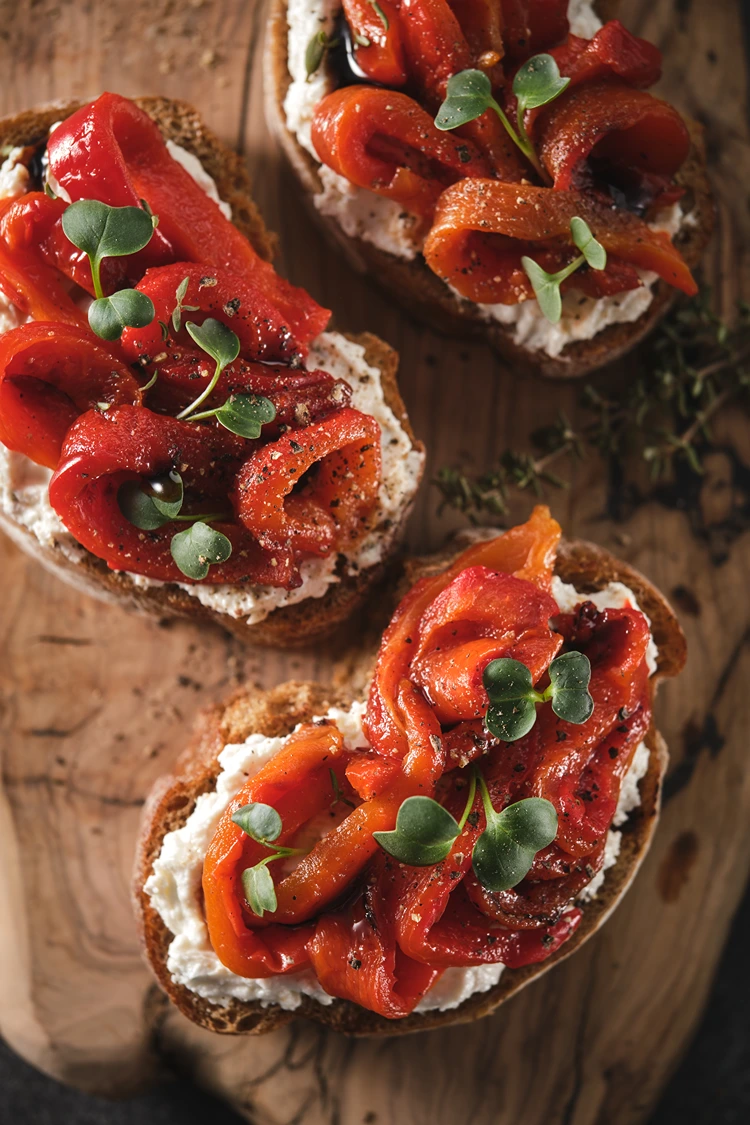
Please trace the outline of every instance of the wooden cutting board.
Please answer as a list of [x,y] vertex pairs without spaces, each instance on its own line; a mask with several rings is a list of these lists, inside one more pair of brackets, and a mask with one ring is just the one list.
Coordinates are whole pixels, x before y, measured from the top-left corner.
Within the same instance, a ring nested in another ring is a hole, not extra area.
[[[145,620],[84,598],[60,584],[3,539],[0,690],[3,772],[0,807],[0,1029],[15,1050],[49,1073],[89,1091],[124,1097],[175,1067],[222,1095],[255,1123],[450,1125],[628,1125],[645,1119],[695,1025],[750,864],[750,775],[744,766],[750,713],[747,582],[750,536],[729,536],[737,506],[748,502],[731,448],[749,462],[750,432],[740,410],[722,416],[693,525],[679,510],[645,502],[617,526],[605,517],[603,472],[595,457],[573,468],[574,488],[549,497],[568,534],[592,538],[634,563],[677,600],[691,648],[688,669],[659,700],[659,723],[673,751],[666,806],[655,846],[628,898],[603,931],[580,952],[484,1022],[390,1041],[353,1041],[301,1024],[262,1039],[225,1039],[199,1031],[164,1004],[141,963],[128,898],[128,883],[140,807],[153,780],[173,762],[197,709],[241,682],[269,685],[291,676],[329,678],[334,653],[285,655],[254,651],[216,632]],[[265,6],[252,0],[136,0],[84,5],[72,0],[7,0],[0,5],[0,113],[10,113],[49,99],[92,96],[104,89],[187,97],[200,107],[209,125],[248,156],[266,219],[282,234],[284,269],[336,312],[339,326],[376,331],[402,352],[402,388],[417,431],[431,451],[428,473],[470,451],[478,468],[562,409],[575,419],[577,387],[516,379],[482,346],[437,337],[402,317],[368,282],[331,255],[303,210],[263,121],[261,74]],[[748,95],[739,2],[625,0],[619,11],[627,25],[663,46],[666,57],[665,95],[706,124],[719,208],[718,233],[708,267],[725,310],[749,291],[747,194],[750,166],[745,109]],[[435,491],[424,487],[410,527],[410,546],[431,549],[460,521],[437,517]],[[633,377],[632,359],[619,368],[622,379]]]

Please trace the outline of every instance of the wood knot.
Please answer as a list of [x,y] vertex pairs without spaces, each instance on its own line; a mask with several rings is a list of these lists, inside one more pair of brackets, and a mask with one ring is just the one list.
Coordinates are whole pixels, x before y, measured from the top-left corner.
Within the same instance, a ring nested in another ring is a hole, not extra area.
[[657,886],[664,903],[675,903],[687,881],[698,856],[699,844],[697,835],[692,831],[686,831],[677,836],[671,845],[660,867],[657,879]]

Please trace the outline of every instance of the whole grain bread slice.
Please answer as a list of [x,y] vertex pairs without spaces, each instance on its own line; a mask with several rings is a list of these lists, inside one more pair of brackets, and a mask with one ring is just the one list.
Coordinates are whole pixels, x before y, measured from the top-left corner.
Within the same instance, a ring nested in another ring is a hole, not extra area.
[[[288,66],[288,0],[273,0],[268,26],[265,59],[266,109],[268,118],[303,189],[311,211],[332,243],[344,254],[354,269],[375,279],[391,297],[438,332],[485,338],[515,370],[557,378],[578,378],[622,356],[643,340],[672,306],[679,293],[662,280],[656,285],[652,302],[637,321],[610,325],[590,339],[571,342],[557,358],[522,346],[514,341],[512,328],[483,318],[473,303],[454,294],[425,264],[420,255],[410,261],[383,251],[361,238],[348,236],[334,217],[322,214],[312,201],[323,189],[318,164],[287,127],[283,104],[291,82]],[[684,210],[691,215],[690,225],[684,224],[674,240],[691,269],[697,268],[714,226],[714,207],[706,169],[706,157],[702,125],[688,120],[692,143],[690,154],[678,176],[678,184],[685,189]]]
[[[545,963],[504,972],[498,984],[487,992],[474,994],[456,1009],[413,1014],[401,1020],[388,1020],[347,1001],[337,999],[327,1006],[305,996],[294,1012],[273,1005],[233,1000],[225,1006],[210,1003],[173,980],[167,968],[167,955],[172,936],[143,889],[167,833],[184,825],[200,795],[214,789],[219,770],[217,757],[225,744],[240,742],[253,732],[277,737],[333,706],[348,707],[353,693],[310,683],[289,682],[264,693],[242,689],[224,705],[217,705],[202,715],[189,748],[176,764],[174,773],[160,780],[149,795],[144,811],[133,880],[134,902],[144,953],[162,989],[185,1015],[205,1028],[227,1034],[261,1034],[279,1027],[296,1017],[309,1018],[351,1035],[397,1035],[477,1019],[495,1010],[499,1005],[581,946],[606,921],[629,887],[649,847],[658,818],[661,789],[668,759],[665,743],[653,725],[645,740],[651,752],[648,771],[640,783],[641,803],[622,828],[622,849],[615,865],[607,871],[604,884],[596,898],[585,904],[583,921],[571,939]],[[602,549],[584,541],[562,542],[558,553],[556,574],[583,592],[592,592],[615,580],[627,584],[650,619],[658,653],[657,669],[650,682],[653,694],[662,678],[675,676],[685,664],[686,643],[675,614],[662,594],[640,573]],[[393,598],[423,575],[439,572],[465,547],[454,545],[431,558],[410,560]]]
[[[364,602],[370,589],[381,578],[387,557],[397,543],[409,511],[405,511],[400,525],[378,529],[389,545],[381,562],[352,575],[342,573],[321,598],[311,598],[275,609],[262,620],[249,625],[246,616],[235,617],[203,604],[176,584],[145,586],[137,584],[129,574],[110,570],[104,561],[87,552],[64,553],[56,541],[51,548],[41,543],[32,531],[0,510],[0,526],[16,544],[69,584],[97,598],[162,617],[178,616],[219,625],[249,643],[281,647],[301,647],[334,633]],[[231,204],[233,221],[263,259],[272,260],[278,239],[267,228],[253,200],[251,179],[243,160],[205,126],[196,110],[185,101],[156,96],[133,99],[158,125],[163,135],[194,154],[215,182],[220,198]],[[0,149],[24,148],[24,161],[32,167],[47,139],[51,126],[69,116],[85,102],[58,102],[0,120]],[[414,436],[397,384],[398,354],[388,345],[370,332],[347,337],[364,348],[366,362],[379,370],[386,403],[394,413],[416,449],[423,448]]]

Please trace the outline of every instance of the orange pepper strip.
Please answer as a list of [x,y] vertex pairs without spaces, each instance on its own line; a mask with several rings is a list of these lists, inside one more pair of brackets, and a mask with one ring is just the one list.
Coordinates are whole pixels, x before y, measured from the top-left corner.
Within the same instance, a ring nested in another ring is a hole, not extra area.
[[643,90],[635,90],[623,82],[604,80],[579,86],[564,94],[541,112],[534,122],[532,132],[543,164],[553,179],[556,191],[576,187],[575,175],[580,166],[589,156],[605,158],[626,168],[663,176],[667,184],[681,167],[690,152],[690,136],[682,117],[672,106]]
[[653,272],[690,296],[698,290],[689,268],[667,234],[651,230],[646,223],[627,211],[617,211],[579,192],[502,183],[492,180],[470,179],[446,189],[438,203],[433,226],[424,244],[424,257],[431,270],[466,297],[477,302],[513,304],[534,295],[519,259],[524,252],[533,256],[550,244],[571,246],[570,221],[576,215],[584,219],[607,251],[625,262]]
[[552,519],[548,507],[536,506],[528,522],[513,528],[491,540],[475,544],[460,555],[452,565],[438,575],[421,579],[403,599],[383,637],[365,719],[365,732],[372,746],[384,756],[404,758],[409,749],[409,740],[403,715],[397,701],[401,681],[408,677],[418,638],[420,620],[432,601],[467,567],[481,565],[534,583],[547,593],[550,588],[556,551],[561,533],[560,525]]
[[[382,475],[380,426],[374,418],[347,407],[264,446],[249,457],[238,473],[234,504],[239,518],[266,549],[283,551],[301,532],[294,515],[300,513],[297,506],[288,507],[289,494],[314,463],[319,462],[318,474],[313,483],[291,498],[310,501],[305,512],[311,519],[314,506],[336,525],[337,541],[349,544],[363,533],[365,518],[375,505]],[[327,536],[323,541],[321,553],[331,550],[332,542]]]
[[221,961],[232,971],[247,977],[264,977],[298,968],[308,960],[305,945],[314,930],[310,926],[291,931],[254,917],[246,906],[241,881],[242,871],[258,863],[270,850],[249,837],[230,819],[236,810],[252,802],[270,804],[282,818],[283,830],[276,843],[284,846],[313,815],[332,801],[332,790],[329,772],[345,755],[343,735],[332,723],[304,725],[290,736],[276,755],[242,788],[223,815],[204,861],[203,884],[206,918],[211,944]]
[[471,143],[437,129],[431,116],[415,101],[403,93],[363,86],[353,86],[336,90],[322,99],[315,109],[311,131],[313,145],[321,161],[354,184],[397,202],[409,211],[429,221],[440,193],[445,185],[466,176],[485,176],[490,174],[490,166]]

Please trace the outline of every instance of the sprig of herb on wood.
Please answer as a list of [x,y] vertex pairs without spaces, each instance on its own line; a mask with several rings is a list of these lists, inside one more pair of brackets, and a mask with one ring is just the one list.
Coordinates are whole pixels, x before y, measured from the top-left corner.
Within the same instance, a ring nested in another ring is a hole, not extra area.
[[118,340],[125,327],[145,327],[153,321],[155,315],[154,304],[148,296],[135,289],[122,289],[109,296],[104,295],[101,280],[101,265],[106,258],[128,256],[142,250],[150,241],[158,221],[148,207],[113,207],[96,200],[80,200],[69,205],[62,214],[62,229],[69,241],[88,256],[95,296],[88,310],[89,325],[94,333],[104,340]]
[[490,79],[483,71],[475,69],[464,70],[452,76],[447,83],[446,97],[435,119],[436,128],[445,131],[455,129],[474,120],[490,109],[497,114],[510,137],[534,168],[543,182],[549,184],[551,179],[540,162],[524,123],[525,112],[547,105],[558,97],[569,85],[570,79],[561,75],[556,61],[550,54],[539,54],[531,58],[518,69],[513,81],[513,93],[517,100],[516,129],[493,96]]
[[457,467],[441,467],[433,482],[441,493],[440,509],[455,508],[475,523],[507,516],[511,492],[530,490],[541,497],[546,486],[565,488],[569,483],[551,468],[568,456],[580,460],[588,449],[625,469],[644,463],[654,484],[668,477],[681,462],[697,475],[703,473],[703,456],[711,440],[711,422],[729,402],[747,401],[750,384],[750,305],[740,305],[733,323],[724,322],[711,310],[710,293],[706,290],[672,310],[629,368],[638,374],[621,387],[604,377],[584,387],[580,399],[582,422],[577,428],[562,413],[554,424],[534,431],[530,436],[533,453],[507,449],[500,456],[495,467],[479,474],[469,474]]

